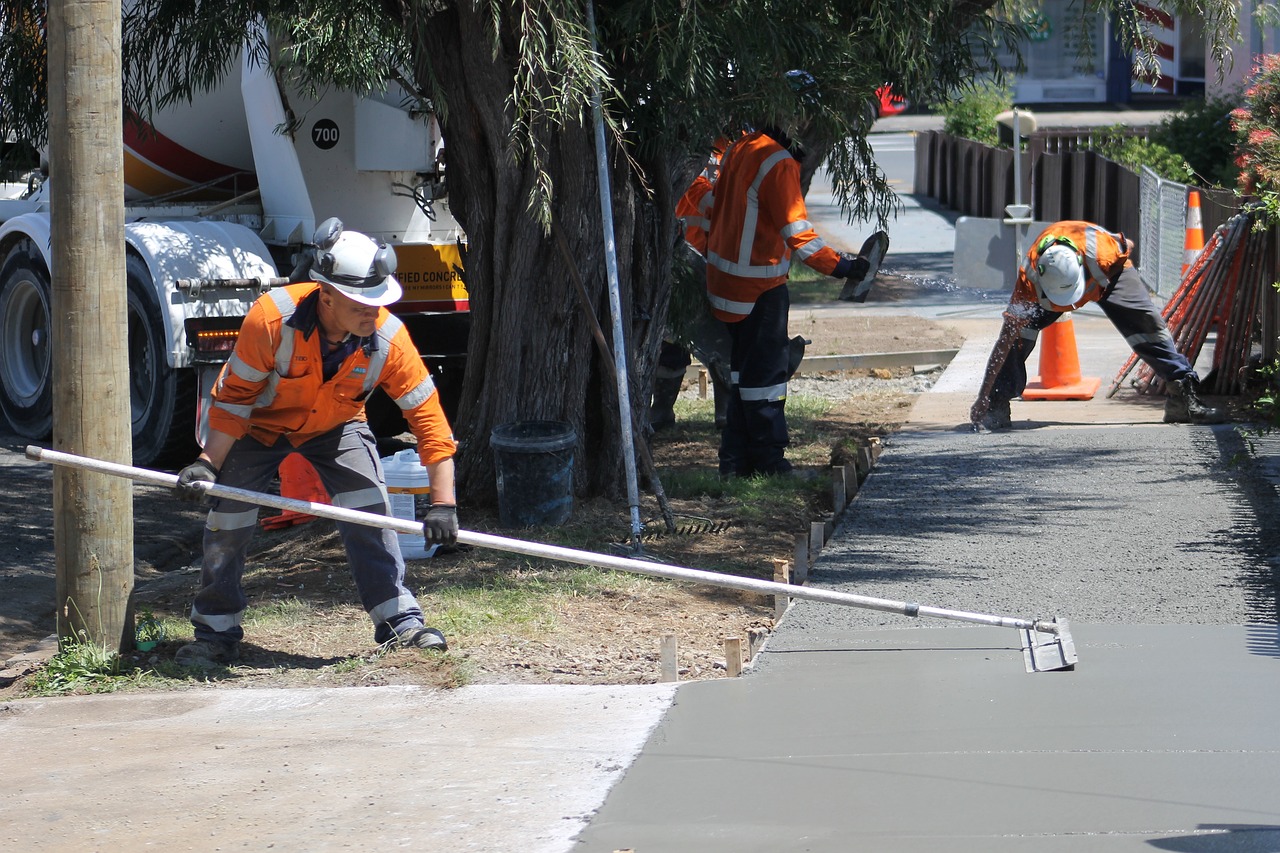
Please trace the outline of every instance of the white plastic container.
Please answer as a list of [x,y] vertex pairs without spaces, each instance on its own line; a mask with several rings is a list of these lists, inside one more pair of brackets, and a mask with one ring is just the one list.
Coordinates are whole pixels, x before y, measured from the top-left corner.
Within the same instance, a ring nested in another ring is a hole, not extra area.
[[[421,464],[416,449],[405,449],[381,460],[385,476],[393,516],[401,520],[419,521],[417,507],[419,503],[430,504],[430,484],[428,470]],[[404,560],[423,559],[433,557],[439,546],[434,545],[426,549],[423,535],[417,534],[396,533]]]

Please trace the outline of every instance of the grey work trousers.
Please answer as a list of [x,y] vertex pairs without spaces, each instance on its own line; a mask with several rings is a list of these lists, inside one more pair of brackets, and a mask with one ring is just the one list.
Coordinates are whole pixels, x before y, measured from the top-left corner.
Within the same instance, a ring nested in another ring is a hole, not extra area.
[[[312,463],[334,506],[386,515],[392,515],[374,436],[365,422],[353,421],[295,447],[282,437],[270,448],[247,435],[237,440],[225,459],[218,480],[220,485],[262,492],[270,485],[284,457],[296,451]],[[226,643],[243,639],[241,623],[247,603],[242,584],[246,553],[258,520],[258,506],[226,499],[214,499],[204,529],[201,585],[190,614],[196,638]],[[405,631],[423,624],[421,607],[404,583],[405,567],[396,534],[391,530],[344,522],[336,522],[362,605],[375,625],[375,641],[380,644]]]

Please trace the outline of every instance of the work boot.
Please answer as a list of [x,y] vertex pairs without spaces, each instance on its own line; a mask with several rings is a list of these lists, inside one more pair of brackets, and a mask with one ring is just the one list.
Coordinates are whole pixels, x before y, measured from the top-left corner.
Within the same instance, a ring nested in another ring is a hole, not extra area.
[[993,399],[990,404],[987,414],[983,417],[982,426],[992,432],[1006,431],[1011,429],[1011,414],[1010,401]]
[[395,636],[393,643],[398,648],[414,648],[441,651],[447,651],[447,643],[443,634],[438,629],[421,626],[417,626]]
[[1199,379],[1193,374],[1189,374],[1181,379],[1166,382],[1168,396],[1166,401],[1163,419],[1165,423],[1218,424],[1226,422],[1227,418],[1226,413],[1221,409],[1206,405],[1201,399],[1199,393]]
[[655,381],[649,416],[649,425],[655,432],[672,426],[676,423],[676,417],[674,411],[674,404],[682,388],[684,372],[674,377],[658,377]]
[[232,663],[239,659],[239,642],[221,642],[202,639],[197,639],[180,648],[175,654],[174,661],[180,666],[201,669],[210,669]]
[[865,241],[855,261],[854,269],[846,279],[846,283],[838,298],[843,301],[864,302],[877,275],[881,264],[889,246],[889,238],[886,232],[881,231],[874,234]]

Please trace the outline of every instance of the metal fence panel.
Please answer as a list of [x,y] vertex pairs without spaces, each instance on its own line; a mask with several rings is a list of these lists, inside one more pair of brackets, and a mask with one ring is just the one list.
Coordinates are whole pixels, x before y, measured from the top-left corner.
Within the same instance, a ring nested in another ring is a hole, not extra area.
[[1188,186],[1161,178],[1145,165],[1142,169],[1141,187],[1142,201],[1140,257],[1139,270],[1147,284],[1155,293],[1167,298],[1175,292],[1181,281],[1182,268],[1185,258],[1185,247]]

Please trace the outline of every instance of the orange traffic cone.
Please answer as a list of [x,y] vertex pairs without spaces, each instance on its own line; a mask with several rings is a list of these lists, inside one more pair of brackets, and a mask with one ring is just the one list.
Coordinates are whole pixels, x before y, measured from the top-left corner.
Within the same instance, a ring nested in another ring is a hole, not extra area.
[[[330,503],[330,498],[317,473],[309,461],[299,453],[290,453],[279,465],[280,489],[281,496],[294,499],[326,504]],[[280,515],[264,518],[259,522],[264,529],[277,529],[314,520],[316,516],[291,510],[285,510]]]
[[1078,357],[1073,324],[1069,312],[1042,331],[1039,338],[1040,358],[1040,376],[1034,377],[1028,383],[1022,394],[1023,400],[1091,400],[1101,384],[1100,377],[1082,378]]
[[1199,191],[1190,189],[1188,199],[1188,205],[1184,246],[1184,260],[1181,271],[1183,279],[1188,271],[1196,261],[1204,248],[1204,240],[1201,213],[1201,201]]

